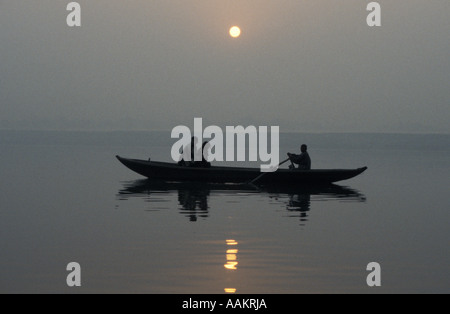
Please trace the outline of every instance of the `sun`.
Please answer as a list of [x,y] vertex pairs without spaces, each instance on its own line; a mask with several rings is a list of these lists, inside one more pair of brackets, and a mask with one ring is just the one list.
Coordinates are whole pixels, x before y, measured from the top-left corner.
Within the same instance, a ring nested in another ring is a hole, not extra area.
[[230,28],[229,33],[232,38],[238,38],[241,34],[241,30],[238,26],[234,26]]

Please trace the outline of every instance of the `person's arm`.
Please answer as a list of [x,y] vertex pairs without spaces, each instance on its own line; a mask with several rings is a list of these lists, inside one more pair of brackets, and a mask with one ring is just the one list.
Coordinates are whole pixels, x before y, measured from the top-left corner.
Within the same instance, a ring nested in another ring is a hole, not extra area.
[[300,155],[288,153],[288,155],[290,159],[293,163],[298,164],[301,162],[301,157]]

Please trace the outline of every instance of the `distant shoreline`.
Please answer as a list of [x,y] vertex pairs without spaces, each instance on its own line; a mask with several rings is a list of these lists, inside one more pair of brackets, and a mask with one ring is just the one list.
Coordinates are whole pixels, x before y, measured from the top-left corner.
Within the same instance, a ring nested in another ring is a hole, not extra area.
[[[96,133],[169,133],[172,131],[168,129],[166,130],[159,129],[151,130],[152,129],[146,130],[93,130],[71,129],[64,130],[52,129],[7,129],[9,128],[1,129],[0,127],[0,132],[28,133]],[[289,130],[287,131],[280,131],[280,134],[294,134],[317,135],[450,135],[450,132],[385,132],[363,131],[359,132],[353,131],[326,131],[322,132],[318,131],[295,131]]]

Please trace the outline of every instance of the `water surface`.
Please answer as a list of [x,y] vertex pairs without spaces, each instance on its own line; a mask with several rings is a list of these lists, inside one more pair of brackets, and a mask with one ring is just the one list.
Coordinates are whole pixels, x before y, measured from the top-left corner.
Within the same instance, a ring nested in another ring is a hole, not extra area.
[[[167,184],[154,184],[127,170],[113,157],[117,154],[127,157],[169,161],[171,143],[170,132],[22,132],[0,131],[0,197],[1,201],[0,234],[0,292],[127,293],[303,293],[450,292],[449,215],[448,187],[450,135],[335,134],[282,134],[281,151],[297,152],[299,144],[308,142],[314,168],[352,168],[368,166],[368,171],[361,176],[324,189],[299,188],[268,190],[238,186]],[[382,288],[369,288],[366,283],[366,264],[376,261],[382,266]],[[78,262],[82,268],[82,288],[68,288],[66,284],[68,262]]]

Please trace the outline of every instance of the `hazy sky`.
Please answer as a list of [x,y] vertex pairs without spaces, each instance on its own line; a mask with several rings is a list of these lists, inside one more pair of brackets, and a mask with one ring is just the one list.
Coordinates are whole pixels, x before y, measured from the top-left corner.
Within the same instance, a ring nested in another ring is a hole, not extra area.
[[[279,125],[281,131],[422,132],[450,132],[450,0],[379,1],[382,9],[382,27],[369,28],[366,23],[368,1],[354,0],[127,0],[80,0],[82,27],[70,29],[66,23],[68,0],[0,0],[0,129],[88,129],[115,130],[170,129],[180,124],[192,126],[194,117],[203,117],[205,124],[232,125]],[[242,34],[238,39],[229,38],[228,29],[233,25],[241,26]]]

